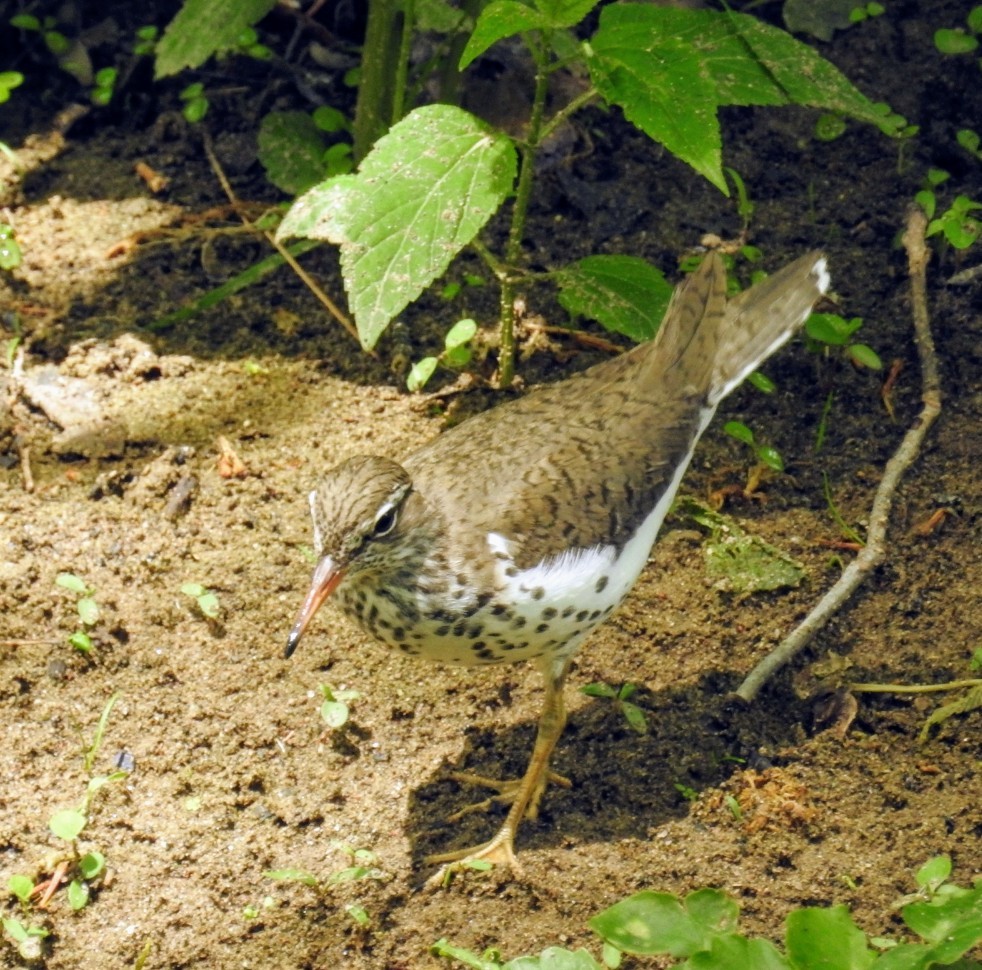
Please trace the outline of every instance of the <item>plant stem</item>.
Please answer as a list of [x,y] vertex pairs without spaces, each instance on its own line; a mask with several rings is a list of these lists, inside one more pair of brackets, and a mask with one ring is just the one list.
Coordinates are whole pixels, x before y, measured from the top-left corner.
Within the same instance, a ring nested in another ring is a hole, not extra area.
[[[536,155],[542,138],[543,118],[549,81],[548,62],[549,39],[547,31],[541,31],[530,45],[536,68],[534,96],[526,140],[520,149],[521,159],[515,200],[504,261],[509,265],[515,265],[520,257],[533,181]],[[516,279],[511,276],[502,279],[500,311],[499,387],[505,389],[510,386],[514,376],[514,340]]]
[[904,685],[869,683],[856,683],[848,685],[848,689],[854,693],[880,693],[915,694],[939,692],[964,689],[982,685],[982,679],[966,679],[937,684]]

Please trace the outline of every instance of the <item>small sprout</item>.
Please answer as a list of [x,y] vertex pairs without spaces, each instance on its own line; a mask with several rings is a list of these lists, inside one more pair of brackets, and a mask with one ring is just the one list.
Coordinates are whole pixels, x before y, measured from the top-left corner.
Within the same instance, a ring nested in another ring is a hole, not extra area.
[[23,904],[27,905],[34,891],[35,885],[33,881],[30,877],[19,874],[14,874],[9,877],[7,885],[8,890]]
[[84,814],[76,809],[66,809],[56,812],[49,820],[49,828],[56,837],[74,843],[86,825],[87,820]]
[[251,377],[255,377],[268,374],[269,370],[257,361],[250,359],[244,361],[242,366],[245,373]]
[[184,103],[182,113],[186,120],[193,124],[201,121],[209,109],[209,102],[204,93],[204,85],[200,82],[194,82],[186,87],[180,92],[179,97]]
[[88,881],[94,880],[104,871],[106,863],[105,857],[97,851],[94,851],[84,854],[79,861],[79,871],[84,879]]
[[118,76],[118,69],[114,67],[106,67],[95,73],[94,86],[89,98],[93,103],[100,106],[108,105],[111,101]]
[[731,421],[724,425],[723,431],[735,439],[744,443],[750,448],[759,464],[776,472],[783,472],[785,467],[782,457],[778,451],[770,446],[759,444],[750,428],[741,422]]
[[673,787],[681,795],[683,799],[689,802],[694,802],[698,800],[699,794],[695,789],[682,783],[674,783]]
[[437,357],[427,357],[414,364],[407,379],[407,387],[414,392],[421,390],[432,376],[439,364],[454,369],[459,369],[467,365],[473,356],[470,344],[477,332],[477,324],[473,319],[465,318],[457,322],[446,334],[444,351]]
[[978,39],[960,28],[941,28],[934,33],[934,42],[937,49],[943,54],[954,55],[974,52],[978,47]]
[[758,371],[754,371],[748,377],[748,382],[764,394],[771,394],[775,392],[777,385],[769,377]]
[[806,337],[811,341],[813,350],[820,350],[826,347],[842,347],[846,357],[857,366],[878,370],[882,369],[882,362],[877,354],[868,345],[851,342],[851,337],[863,324],[862,318],[855,317],[848,320],[836,314],[814,313],[808,319],[805,326]]
[[350,904],[345,906],[345,911],[359,929],[367,929],[371,924],[371,919],[367,911],[363,906],[356,904]]
[[298,882],[311,887],[317,887],[319,884],[317,877],[308,871],[299,869],[289,868],[284,869],[270,870],[263,872],[264,877],[277,881],[288,882]]
[[[6,223],[0,223],[0,269],[7,270],[15,269],[21,264],[23,256],[22,250],[14,237],[13,227]],[[0,84],[0,95],[4,89]],[[5,99],[0,96],[0,104]]]
[[727,167],[724,170],[727,176],[733,184],[737,195],[737,212],[742,220],[745,227],[749,225],[753,215],[755,206],[750,199],[743,179],[735,169]]
[[945,212],[930,221],[926,233],[928,237],[941,233],[949,243],[957,249],[965,249],[972,245],[982,232],[982,223],[972,213],[982,209],[982,203],[975,202],[964,195],[958,195]]
[[193,598],[200,612],[208,619],[213,620],[219,617],[221,610],[217,594],[198,583],[183,583],[180,588],[181,592]]
[[76,911],[83,909],[89,900],[89,886],[84,882],[77,880],[72,880],[69,885],[67,891],[67,895],[69,903],[72,909]]
[[24,75],[19,72],[13,71],[0,71],[0,104],[9,100],[10,92],[24,82]]
[[974,131],[970,129],[960,129],[956,135],[956,141],[960,146],[975,157],[977,161],[982,161],[982,151],[980,151],[980,136]]
[[146,25],[137,29],[135,36],[136,40],[133,47],[133,53],[139,56],[151,56],[155,54],[157,41],[159,30],[157,26],[153,25]]
[[642,735],[647,733],[647,721],[643,710],[628,699],[638,690],[635,684],[626,683],[616,690],[611,686],[602,682],[597,682],[580,687],[581,692],[588,696],[606,698],[614,701],[631,729]]
[[743,811],[737,799],[731,794],[727,794],[724,799],[724,803],[735,821],[740,822],[743,818]]
[[339,729],[347,723],[350,714],[348,702],[358,699],[361,695],[359,691],[344,689],[336,690],[327,684],[321,684],[320,690],[324,698],[320,708],[320,714],[327,725],[333,729]]
[[846,120],[840,115],[835,113],[823,113],[817,119],[815,125],[815,135],[818,140],[827,142],[836,140],[844,134],[847,128]]
[[4,918],[2,922],[4,929],[16,945],[19,954],[26,962],[34,963],[40,960],[42,953],[42,940],[49,935],[49,931],[42,927],[28,927],[15,918]]
[[885,8],[881,3],[875,2],[869,2],[861,6],[852,9],[849,14],[849,21],[854,24],[862,22],[868,19],[880,16],[885,12]]
[[[83,627],[90,629],[98,622],[100,615],[100,609],[94,597],[94,591],[79,577],[70,573],[60,573],[56,578],[56,584],[77,595],[76,610]],[[87,630],[83,629],[72,634],[69,638],[70,644],[77,650],[83,653],[88,653],[92,650],[93,644]]]

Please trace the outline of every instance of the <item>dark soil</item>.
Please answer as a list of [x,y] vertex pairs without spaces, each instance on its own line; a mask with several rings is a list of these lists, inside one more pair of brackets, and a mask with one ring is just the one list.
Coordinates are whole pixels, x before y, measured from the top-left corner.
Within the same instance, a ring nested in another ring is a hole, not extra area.
[[[326,607],[291,662],[281,649],[310,577],[307,494],[325,467],[357,451],[402,456],[441,430],[446,406],[406,395],[391,338],[369,359],[285,270],[195,318],[158,332],[152,323],[268,254],[266,242],[206,213],[227,201],[204,153],[201,132],[180,120],[177,93],[188,78],[153,85],[140,67],[119,93],[119,108],[63,113],[85,94],[37,52],[1,46],[5,64],[29,75],[0,114],[23,171],[0,157],[1,203],[25,253],[23,266],[0,276],[4,341],[23,328],[18,360],[0,369],[0,766],[0,881],[17,872],[48,879],[65,847],[47,830],[50,815],[82,801],[88,777],[81,760],[107,699],[118,693],[94,770],[103,775],[123,753],[134,771],[96,795],[80,848],[105,853],[109,871],[86,908],[73,914],[63,890],[24,919],[50,928],[41,963],[53,970],[131,966],[146,949],[146,968],[419,968],[445,965],[427,951],[440,936],[477,951],[494,944],[509,958],[555,944],[599,948],[585,921],[599,910],[641,887],[683,893],[708,884],[737,896],[747,930],[779,941],[790,908],[846,902],[869,933],[897,932],[894,904],[926,858],[949,852],[962,885],[982,871],[979,712],[950,719],[922,745],[917,736],[940,696],[867,695],[845,736],[812,730],[809,697],[819,686],[853,682],[937,683],[966,677],[982,638],[980,282],[946,283],[979,256],[940,247],[930,270],[930,298],[944,384],[944,412],[896,498],[888,557],[848,607],[749,708],[730,699],[741,679],[815,604],[850,558],[822,493],[826,475],[843,519],[861,529],[885,463],[921,408],[905,258],[896,240],[929,164],[953,172],[951,191],[982,199],[982,166],[955,146],[954,132],[982,118],[977,58],[941,57],[931,44],[934,28],[962,24],[971,3],[892,3],[885,15],[817,46],[866,92],[921,126],[921,136],[902,147],[855,123],[833,143],[814,139],[812,111],[731,109],[723,113],[725,153],[756,203],[750,234],[771,270],[814,246],[827,250],[841,313],[864,318],[862,339],[901,368],[888,414],[879,393],[885,376],[809,354],[799,340],[768,366],[778,393],[738,390],[706,435],[682,489],[699,497],[744,483],[748,455],[720,430],[727,419],[743,419],[783,452],[789,473],[766,481],[755,498],[731,497],[725,511],[805,564],[808,580],[795,590],[740,598],[713,588],[692,520],[671,518],[632,597],[579,655],[568,690],[571,718],[553,763],[574,785],[547,793],[540,818],[518,833],[524,876],[466,874],[444,891],[425,890],[427,853],[488,838],[503,810],[444,823],[471,795],[445,776],[453,768],[504,776],[523,770],[542,693],[527,666],[466,670],[421,665],[383,650]],[[611,112],[580,115],[575,152],[543,172],[528,257],[544,267],[595,251],[642,254],[669,272],[706,231],[733,238],[741,228],[733,204]],[[307,107],[290,75],[230,60],[206,73],[216,99],[204,125],[240,200],[278,201],[254,159],[257,119],[272,107]],[[410,358],[423,357],[464,309],[493,330],[491,289],[466,308],[427,298],[404,314]],[[339,844],[372,850],[384,876],[317,890],[269,880],[266,870],[293,867],[327,877],[351,863]],[[526,344],[525,381],[553,380],[598,358],[567,336]],[[61,571],[84,577],[102,610],[87,657],[66,642],[78,625],[73,595],[54,583]],[[636,735],[612,705],[584,697],[576,688],[593,681],[636,684],[650,730]],[[344,730],[328,731],[318,712],[322,684],[361,691]],[[310,254],[304,265],[337,298],[342,293],[333,252]],[[207,621],[179,587],[193,581],[217,591],[222,615]],[[119,4],[119,35],[97,54],[122,57],[139,15]],[[529,312],[566,322],[547,291],[529,292]],[[218,438],[223,435],[245,466],[242,477],[224,477]],[[133,171],[139,161],[171,179],[156,196]],[[815,454],[815,431],[829,392],[834,392],[826,444]],[[448,408],[484,406],[492,395],[462,394]],[[357,902],[371,926],[359,930],[344,908]],[[3,942],[0,966],[20,966],[14,947]],[[730,793],[746,808],[738,820],[726,805]]]

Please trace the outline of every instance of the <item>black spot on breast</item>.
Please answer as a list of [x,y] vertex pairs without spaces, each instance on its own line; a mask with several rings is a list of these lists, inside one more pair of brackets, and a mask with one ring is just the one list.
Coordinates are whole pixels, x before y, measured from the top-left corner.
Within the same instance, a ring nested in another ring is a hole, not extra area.
[[589,615],[589,611],[585,610],[581,610],[581,611],[577,613],[576,618],[577,621],[582,623],[587,619]]
[[595,588],[597,593],[601,593],[607,587],[609,580],[608,576],[605,575],[600,577],[597,581]]
[[562,615],[563,618],[567,618],[573,615],[575,611],[575,606],[568,606],[563,610]]
[[527,620],[521,616],[517,616],[514,620],[510,626],[514,629],[520,629],[526,626]]
[[506,577],[513,578],[518,575],[519,570],[514,566],[509,566],[504,570]]
[[464,636],[467,628],[465,622],[462,621],[457,623],[453,626],[452,631],[455,636],[460,637]]
[[447,636],[450,630],[449,625],[440,625],[435,631],[436,636],[441,638]]
[[537,587],[531,591],[531,595],[532,599],[537,601],[543,599],[545,595],[545,591],[543,587]]
[[594,620],[598,619],[601,615],[601,610],[594,610],[590,615],[590,620]]
[[535,633],[542,633],[546,632],[549,628],[549,624],[544,622],[537,625],[535,629]]
[[393,629],[392,634],[393,639],[398,643],[402,643],[406,638],[406,630],[402,627],[397,627]]
[[556,617],[558,613],[557,609],[550,607],[546,607],[542,612],[542,616],[544,620],[550,620]]

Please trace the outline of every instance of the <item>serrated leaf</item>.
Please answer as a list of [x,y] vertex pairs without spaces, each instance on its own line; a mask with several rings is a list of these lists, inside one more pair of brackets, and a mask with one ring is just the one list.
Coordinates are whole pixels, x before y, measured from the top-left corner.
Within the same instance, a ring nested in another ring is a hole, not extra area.
[[481,11],[474,29],[460,58],[459,69],[463,70],[474,60],[500,40],[530,30],[548,27],[548,20],[542,13],[516,0],[493,0]]
[[481,229],[511,191],[516,173],[516,151],[510,139],[460,108],[438,104],[416,109],[379,139],[355,175],[338,176],[304,194],[290,209],[277,236],[300,235],[339,243],[345,285],[363,346],[371,349],[390,321],[448,268],[450,261]]
[[608,330],[623,334],[638,342],[652,338],[660,325],[672,294],[672,287],[658,269],[642,259],[630,256],[590,256],[562,268],[553,275],[560,288],[559,301],[568,311],[598,321]]
[[590,43],[589,67],[592,79],[605,98],[621,106],[628,118],[728,195],[728,189],[721,168],[721,146],[717,108],[724,105],[776,105],[794,103],[842,113],[873,124],[889,134],[900,131],[902,119],[878,109],[829,62],[784,31],[743,14],[626,3],[604,7],[599,29]]
[[323,159],[325,144],[319,128],[309,114],[301,111],[269,112],[262,120],[258,136],[258,157],[266,172],[266,176],[274,185],[290,195],[296,195],[306,191],[324,179],[325,170]]
[[185,0],[180,10],[167,27],[156,48],[155,78],[159,79],[176,73],[184,68],[200,66],[214,53],[234,48],[243,29],[256,23],[275,6],[277,0]]
[[786,919],[786,943],[787,955],[797,970],[866,970],[876,960],[876,954],[868,948],[865,935],[853,922],[846,906],[839,905],[827,908],[808,907],[792,911]]

